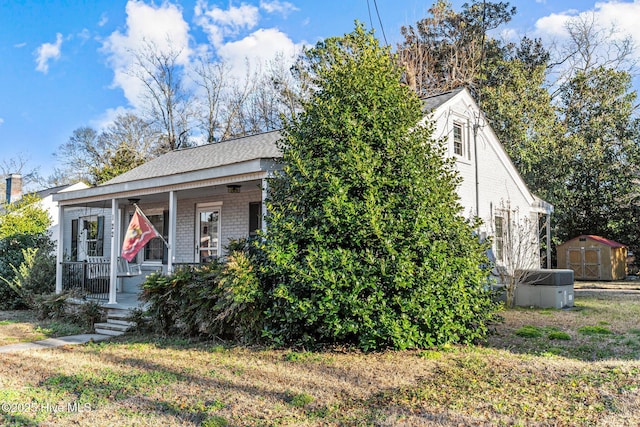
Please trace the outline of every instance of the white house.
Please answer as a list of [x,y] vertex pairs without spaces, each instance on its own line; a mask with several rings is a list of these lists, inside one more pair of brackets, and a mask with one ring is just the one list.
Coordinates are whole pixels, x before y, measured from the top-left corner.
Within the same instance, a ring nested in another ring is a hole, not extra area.
[[[496,262],[500,263],[502,256],[501,246],[504,235],[509,227],[521,225],[525,222],[534,226],[544,223],[546,247],[550,248],[550,233],[549,220],[554,207],[532,194],[499,141],[484,115],[467,89],[460,88],[449,92],[426,99],[424,108],[427,113],[424,120],[429,120],[435,123],[435,137],[443,139],[446,143],[448,155],[454,158],[456,166],[463,180],[458,190],[462,205],[468,217],[476,216],[482,219],[483,225],[479,232],[484,235],[493,237]],[[539,245],[535,244],[532,256],[539,257]],[[545,267],[550,268],[550,256],[548,252],[544,261]],[[539,239],[537,231],[530,238]]]
[[[85,281],[97,280],[88,263],[82,263],[83,255],[99,258],[108,268],[102,276],[106,276],[102,290],[110,305],[117,303],[118,291],[135,292],[146,273],[157,270],[172,271],[176,264],[203,262],[223,254],[225,245],[229,240],[244,237],[267,225],[263,223],[264,201],[268,192],[267,179],[278,166],[281,154],[276,145],[281,133],[276,131],[167,153],[96,187],[58,193],[53,197],[60,207],[59,247],[56,286],[58,292],[78,284],[77,278],[82,276]],[[551,214],[552,207],[531,194],[487,123],[476,118],[483,116],[466,88],[425,99],[426,120],[436,120],[436,137],[443,137],[463,179],[459,192],[466,213],[482,217],[486,225],[480,232],[489,235],[504,213],[500,209],[507,206],[523,215]],[[135,276],[123,273],[122,262],[118,260],[126,227],[135,209],[134,204],[140,207],[168,243],[167,247],[159,237],[150,241],[138,255],[135,264],[140,265],[142,274]]]
[[[58,208],[58,202],[53,200],[53,195],[58,192],[73,191],[89,188],[87,184],[80,182],[75,184],[58,186],[37,191],[30,193],[38,198],[40,207],[48,213],[51,223],[48,229],[49,234],[52,240],[57,248],[59,235],[58,226],[59,215]],[[3,198],[1,203],[15,203],[21,199],[23,195],[22,176],[14,173],[7,176],[5,182],[1,187]],[[67,214],[71,214],[70,208]]]
[[[59,219],[58,208],[58,202],[53,200],[53,195],[59,192],[75,191],[81,189],[90,188],[87,184],[80,182],[79,183],[54,187],[38,191],[34,193],[40,200],[39,202],[41,207],[48,212],[51,224],[48,229],[50,235],[56,247],[58,246],[59,231],[59,227],[58,223]],[[70,214],[71,210],[67,213]]]

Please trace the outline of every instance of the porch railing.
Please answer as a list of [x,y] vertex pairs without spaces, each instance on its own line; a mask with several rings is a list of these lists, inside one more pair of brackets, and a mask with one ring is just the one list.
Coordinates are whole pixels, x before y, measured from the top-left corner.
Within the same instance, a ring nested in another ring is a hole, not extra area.
[[88,298],[107,301],[109,297],[110,267],[110,263],[100,262],[90,262],[83,261],[79,262],[62,262],[62,287],[63,291],[76,291]]

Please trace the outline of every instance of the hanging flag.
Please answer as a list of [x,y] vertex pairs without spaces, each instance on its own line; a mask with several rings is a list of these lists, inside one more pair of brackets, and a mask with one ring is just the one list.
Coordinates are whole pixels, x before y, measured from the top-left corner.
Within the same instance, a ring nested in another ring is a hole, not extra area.
[[157,237],[162,237],[153,226],[145,215],[136,206],[136,210],[131,220],[127,230],[123,244],[121,256],[129,262],[133,259],[136,255],[146,244],[150,239]]

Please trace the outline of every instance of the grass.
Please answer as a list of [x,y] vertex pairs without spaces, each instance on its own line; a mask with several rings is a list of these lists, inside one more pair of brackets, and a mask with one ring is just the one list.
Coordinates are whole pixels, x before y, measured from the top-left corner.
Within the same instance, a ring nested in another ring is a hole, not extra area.
[[[239,425],[258,426],[319,425],[585,425],[638,425],[640,421],[640,332],[635,319],[640,318],[640,294],[617,296],[590,295],[577,297],[575,310],[514,309],[502,313],[503,321],[495,326],[495,333],[481,346],[454,346],[418,351],[388,351],[368,354],[340,349],[321,351],[274,350],[143,336],[120,337],[111,341],[56,349],[4,354],[0,366],[0,402],[5,404],[0,411],[0,425],[49,425],[216,426]],[[29,320],[3,318],[0,329]],[[612,333],[591,335],[579,332],[595,328]]]
[[71,323],[54,320],[36,321],[32,312],[28,311],[5,311],[0,313],[0,345],[4,345],[41,340],[48,338],[79,334],[85,332],[83,328]]

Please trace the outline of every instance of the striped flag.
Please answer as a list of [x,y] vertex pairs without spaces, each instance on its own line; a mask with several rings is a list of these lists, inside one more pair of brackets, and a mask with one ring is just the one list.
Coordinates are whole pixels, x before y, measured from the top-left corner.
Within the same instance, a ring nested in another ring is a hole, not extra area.
[[133,216],[128,227],[123,244],[121,256],[129,262],[133,259],[136,255],[146,244],[150,240],[156,237],[161,237],[161,236],[143,213],[136,206],[136,211]]

